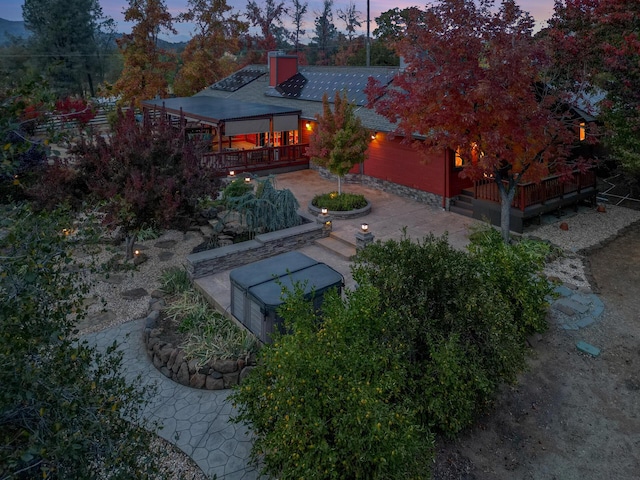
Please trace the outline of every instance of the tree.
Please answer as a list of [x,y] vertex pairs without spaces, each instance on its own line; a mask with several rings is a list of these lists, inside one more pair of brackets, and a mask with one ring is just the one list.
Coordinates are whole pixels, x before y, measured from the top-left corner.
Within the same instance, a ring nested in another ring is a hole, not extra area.
[[336,292],[325,293],[320,323],[310,303],[305,301],[299,287],[288,295],[287,301],[279,312],[290,334],[283,335],[261,350],[258,365],[231,397],[239,411],[234,421],[250,424],[255,439],[252,451],[254,458],[260,459],[264,473],[282,479],[305,478],[341,479],[350,478],[427,478],[433,450],[433,436],[418,424],[410,399],[401,393],[408,366],[404,361],[402,346],[386,333],[391,314],[378,314],[378,295],[374,288],[363,286],[347,294],[344,302]]
[[286,37],[286,31],[283,26],[282,21],[282,16],[287,13],[284,2],[277,2],[274,0],[266,0],[262,8],[255,0],[248,0],[246,15],[252,26],[258,27],[261,32],[261,37],[258,37],[257,42],[258,48],[262,51],[263,55],[262,60],[266,60],[266,56],[268,52],[276,49],[278,45],[278,38]]
[[360,16],[361,12],[357,10],[354,2],[351,0],[349,4],[345,10],[338,9],[337,14],[338,18],[345,23],[346,33],[347,37],[350,43],[355,36],[356,28],[361,27]]
[[334,100],[334,108],[332,112],[326,93],[323,97],[323,115],[316,115],[317,129],[311,132],[307,154],[312,160],[329,169],[330,172],[338,176],[338,193],[341,194],[341,178],[352,169],[355,165],[364,161],[366,157],[366,152],[371,139],[370,133],[362,125],[360,118],[355,115],[354,106],[348,102],[346,93],[342,95],[337,91]]
[[541,37],[548,42],[554,59],[554,68],[563,73],[562,87],[574,91],[575,95],[604,92],[606,101],[600,102],[601,119],[605,122],[607,133],[603,137],[613,156],[629,174],[640,180],[640,93],[637,86],[640,82],[640,7],[637,2],[629,2],[621,0],[582,0],[562,1],[558,0],[555,4],[554,16],[549,22],[548,28],[541,32]]
[[125,11],[125,21],[134,22],[131,33],[123,35],[117,42],[124,59],[124,68],[119,78],[113,86],[113,93],[120,96],[120,102],[125,104],[132,103],[139,107],[141,100],[156,98],[156,96],[165,97],[168,93],[168,73],[173,71],[174,65],[172,55],[158,46],[158,35],[163,30],[175,34],[172,17],[167,8],[166,4],[161,0],[129,0],[129,6]]
[[225,0],[219,0],[212,2],[205,0],[188,0],[189,10],[178,17],[179,21],[188,22],[195,24],[195,34],[188,43],[181,56],[182,64],[174,80],[173,89],[178,96],[190,96],[212,84],[233,72],[237,66],[229,54],[237,54],[239,47],[239,38],[248,28],[248,23],[240,21],[238,13],[229,14],[232,9]]
[[97,0],[25,0],[23,7],[23,15],[26,28],[32,32],[29,43],[37,65],[52,88],[62,95],[78,94],[95,96],[96,82],[104,79],[104,70],[103,46],[100,39],[105,29],[110,29],[113,25],[113,21],[103,16],[102,10]]
[[500,193],[501,205],[501,226],[504,240],[508,242],[510,227],[510,207],[520,182],[537,182],[552,172],[566,178],[574,167],[585,165],[566,161],[577,136],[578,129],[562,96],[550,86],[543,74],[549,62],[543,50],[532,38],[533,19],[511,0],[504,0],[496,11],[492,0],[444,0],[428,9],[419,18],[411,17],[407,26],[407,36],[397,44],[399,54],[407,61],[407,69],[394,79],[394,88],[386,90],[371,80],[368,88],[369,100],[376,111],[397,124],[397,131],[409,142],[416,133],[426,136],[425,140],[412,141],[418,150],[447,149],[456,151],[464,163],[461,175],[473,179],[493,178]]
[[300,48],[300,37],[306,33],[305,29],[302,28],[304,21],[304,16],[307,14],[308,2],[302,2],[299,0],[292,0],[292,8],[288,11],[294,27],[291,33],[291,39],[294,45],[296,52],[298,52]]
[[317,47],[318,51],[319,62],[323,64],[329,64],[329,59],[336,48],[336,42],[338,34],[337,28],[333,22],[333,11],[332,13],[333,0],[323,0],[323,12],[315,12],[315,36],[313,39]]
[[[88,238],[82,226],[73,227],[72,219],[63,210],[36,214],[27,206],[14,204],[0,207],[0,250],[2,257],[0,273],[0,363],[5,366],[0,373],[0,478],[55,478],[76,479],[99,478],[147,478],[155,469],[158,458],[149,448],[151,436],[141,414],[152,392],[149,388],[129,385],[120,372],[122,357],[113,344],[104,354],[77,338],[76,323],[84,317],[83,296],[87,290],[77,274],[91,265],[77,265],[71,250],[80,247]],[[75,228],[74,235],[64,236],[63,230]]]
[[61,177],[73,190],[62,190],[67,195],[72,197],[77,189],[83,194],[88,191],[94,199],[105,203],[105,221],[113,227],[120,227],[126,239],[127,258],[132,258],[135,239],[138,231],[146,226],[160,228],[173,225],[179,215],[191,213],[201,197],[216,195],[218,182],[212,171],[201,165],[199,154],[204,145],[195,143],[189,140],[184,129],[176,129],[162,114],[154,123],[147,117],[140,123],[136,119],[132,108],[125,113],[119,112],[117,123],[113,132],[108,137],[92,132],[69,150],[72,157],[70,162],[59,159],[50,167],[44,181],[46,191],[55,193],[62,187],[56,183]]

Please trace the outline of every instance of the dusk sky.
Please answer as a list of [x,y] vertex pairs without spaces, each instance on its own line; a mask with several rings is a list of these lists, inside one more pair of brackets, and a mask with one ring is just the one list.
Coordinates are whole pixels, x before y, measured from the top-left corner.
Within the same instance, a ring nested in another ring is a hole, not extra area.
[[[537,23],[538,27],[542,27],[551,16],[553,11],[554,0],[520,0],[518,3],[522,9],[532,14]],[[380,13],[396,7],[402,8],[410,6],[424,6],[427,2],[407,0],[370,0],[370,12],[372,23],[371,29],[375,28],[373,21]],[[104,14],[111,17],[117,22],[119,31],[126,32],[131,28],[123,21],[122,11],[128,6],[127,0],[100,0]],[[22,6],[25,0],[0,0],[0,18],[17,21],[22,20]],[[323,0],[308,0],[309,4],[304,26],[307,32],[306,38],[314,36],[312,32],[315,13],[322,10]],[[185,10],[188,0],[165,0],[172,14],[176,15]],[[336,9],[346,9],[350,0],[334,0],[334,21],[339,30],[344,30],[344,26],[335,14]],[[187,41],[190,37],[190,27],[185,24],[177,24],[176,28],[179,33],[177,40]],[[228,4],[240,13],[244,12],[248,0],[227,0]],[[355,0],[356,8],[362,13],[361,18],[366,19],[366,0]],[[366,25],[363,19],[362,33],[366,33]],[[285,4],[289,4],[290,0],[285,0]]]

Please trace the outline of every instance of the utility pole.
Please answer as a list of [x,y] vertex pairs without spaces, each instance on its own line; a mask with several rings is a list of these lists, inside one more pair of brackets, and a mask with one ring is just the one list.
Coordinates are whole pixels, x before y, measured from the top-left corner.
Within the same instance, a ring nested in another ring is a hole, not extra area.
[[370,0],[367,0],[367,21],[366,19],[367,24],[366,45],[366,66],[369,67],[370,65]]

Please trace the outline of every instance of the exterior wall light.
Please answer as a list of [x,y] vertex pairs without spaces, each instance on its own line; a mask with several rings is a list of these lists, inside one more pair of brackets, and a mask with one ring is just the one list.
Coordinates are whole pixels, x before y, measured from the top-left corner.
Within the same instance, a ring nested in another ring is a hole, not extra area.
[[244,181],[247,185],[248,184],[251,182],[251,177],[249,176],[245,176]]
[[369,229],[369,225],[366,223],[362,223],[361,228],[362,232],[367,233]]
[[322,215],[327,215],[328,213],[328,209],[325,207],[324,206],[321,210]]
[[311,130],[312,127],[311,122],[306,122],[305,126],[307,130]]
[[375,140],[377,137],[377,133],[379,132],[373,132],[371,135],[371,140]]
[[229,177],[235,177],[235,172],[234,170],[230,170],[229,173]]

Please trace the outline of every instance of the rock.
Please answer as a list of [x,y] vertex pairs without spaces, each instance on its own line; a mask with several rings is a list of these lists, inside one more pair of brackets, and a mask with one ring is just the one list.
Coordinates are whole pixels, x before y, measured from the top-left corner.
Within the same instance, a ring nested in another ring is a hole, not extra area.
[[239,376],[239,372],[234,372],[236,373],[228,373],[223,375],[223,379],[224,387],[226,388],[230,388],[238,384]]
[[145,254],[141,253],[137,253],[139,254],[134,255],[133,262],[133,264],[137,266],[147,261],[148,261],[149,257]]
[[116,316],[114,312],[107,310],[88,317],[88,322],[90,325],[110,323],[116,319]]
[[160,372],[165,376],[169,378],[171,378],[171,371],[165,366],[163,366],[160,368]]
[[150,307],[151,313],[153,313],[157,314],[160,312],[157,312],[166,306],[166,302],[162,299],[156,299],[150,302]]
[[164,364],[158,354],[154,354],[153,359],[153,365],[154,365],[156,369],[160,369]]
[[569,226],[568,223],[564,222],[563,222],[561,224],[560,222],[559,228],[564,231],[568,231],[569,230]]
[[238,370],[238,365],[237,361],[233,360],[216,360],[213,365],[213,368],[217,371],[224,374],[235,372]]
[[212,236],[214,234],[214,230],[211,226],[207,225],[205,226],[200,226],[199,229],[203,236],[208,237]]
[[152,335],[155,330],[151,330],[150,333],[150,337],[147,343],[147,348],[149,352],[152,352],[154,348],[160,341],[159,337]]
[[223,378],[215,378],[211,375],[207,375],[206,378],[205,384],[205,388],[208,390],[219,390],[224,389],[224,383],[222,379]]
[[179,350],[174,362],[174,363],[171,369],[175,373],[177,373],[179,368],[183,362],[184,360],[184,352],[181,350]]
[[187,386],[189,386],[189,380],[190,382],[189,373],[189,369],[187,363],[183,361],[183,362],[179,364],[179,367],[177,371],[176,377],[176,381],[181,384]]
[[196,373],[198,366],[197,360],[193,359],[188,362],[189,373],[192,374]]
[[168,369],[172,369],[173,366],[176,360],[176,358],[179,352],[179,349],[176,348],[172,350],[171,354],[168,359],[166,365]]
[[163,346],[158,353],[158,355],[164,366],[165,365],[166,365],[170,357],[175,350],[175,349],[172,345],[168,344],[164,346]]
[[606,209],[605,205],[598,205],[596,210],[600,213],[606,213]]
[[191,375],[189,383],[190,386],[194,388],[200,389],[204,387],[206,380],[206,375],[200,374],[201,373],[196,373],[192,375]]
[[151,311],[146,318],[145,325],[146,328],[155,329],[159,315],[159,311]]
[[255,367],[251,366],[246,366],[248,367],[244,367],[240,373],[239,378],[239,382],[242,383],[243,381],[250,373]]
[[167,261],[171,259],[174,255],[174,253],[169,251],[163,251],[159,253],[158,258],[161,261]]
[[163,298],[165,297],[165,293],[162,290],[158,289],[154,289],[150,294],[151,297],[154,298]]
[[154,247],[161,249],[169,249],[174,248],[177,242],[174,240],[161,240],[163,241],[159,241],[154,244]]
[[128,290],[121,292],[121,297],[127,299],[132,300],[136,300],[148,295],[148,292],[143,288],[133,288],[135,289]]
[[102,275],[98,278],[106,283],[111,284],[117,285],[122,283],[124,280],[124,276],[120,274],[107,274],[109,273]]
[[211,372],[210,376],[217,380],[223,378],[223,374],[219,372],[214,370],[215,371]]

